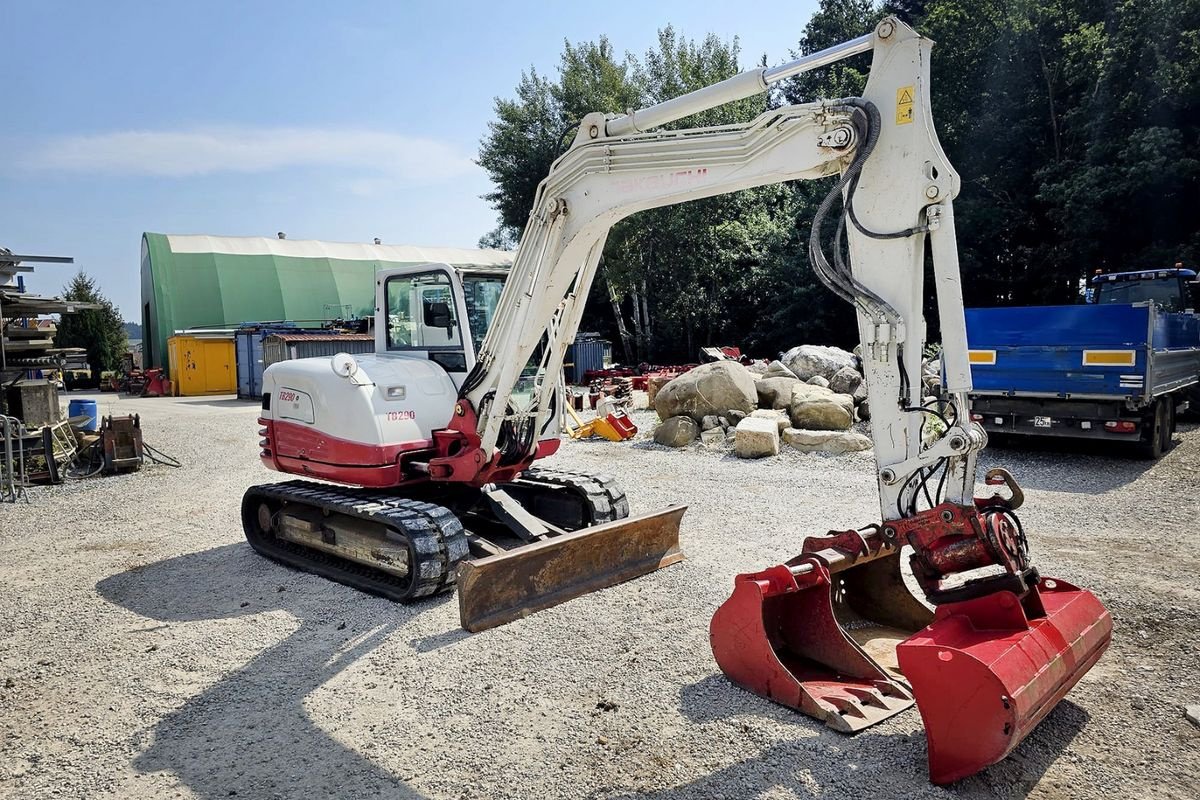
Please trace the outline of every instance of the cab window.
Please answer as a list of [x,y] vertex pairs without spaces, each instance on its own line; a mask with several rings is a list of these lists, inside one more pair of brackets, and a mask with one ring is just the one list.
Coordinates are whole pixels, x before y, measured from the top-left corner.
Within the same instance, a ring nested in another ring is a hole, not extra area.
[[1174,276],[1157,278],[1106,282],[1101,282],[1098,287],[1098,304],[1129,304],[1150,301],[1156,302],[1166,311],[1182,311],[1185,304],[1180,279]]
[[386,286],[387,327],[386,338],[388,350],[418,349],[423,350],[462,350],[462,338],[450,278],[445,272],[439,270],[388,278]]

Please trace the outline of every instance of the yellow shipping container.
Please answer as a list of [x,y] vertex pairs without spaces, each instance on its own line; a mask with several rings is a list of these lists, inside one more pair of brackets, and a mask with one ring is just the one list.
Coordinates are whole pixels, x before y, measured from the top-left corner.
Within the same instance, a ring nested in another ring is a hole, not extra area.
[[169,372],[174,394],[178,396],[188,396],[237,393],[237,377],[234,341],[230,338],[214,338],[186,335],[176,335],[168,339]]

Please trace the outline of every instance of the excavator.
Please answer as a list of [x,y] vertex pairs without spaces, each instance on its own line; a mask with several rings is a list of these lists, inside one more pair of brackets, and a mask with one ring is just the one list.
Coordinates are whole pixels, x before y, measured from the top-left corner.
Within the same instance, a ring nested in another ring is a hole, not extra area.
[[[631,518],[625,494],[613,478],[534,466],[559,448],[562,368],[611,225],[638,211],[767,184],[838,177],[814,215],[808,259],[823,284],[855,308],[870,406],[881,517],[860,528],[807,537],[794,559],[735,578],[733,593],[711,618],[710,641],[717,664],[733,683],[851,734],[917,705],[926,729],[930,780],[943,785],[969,776],[1009,754],[1098,660],[1111,640],[1112,618],[1094,594],[1036,570],[1017,511],[1024,497],[1012,476],[999,468],[984,475],[985,496],[976,496],[977,459],[988,439],[968,410],[971,384],[953,206],[961,182],[938,143],[930,109],[929,63],[933,43],[890,16],[868,34],[775,68],[754,69],[662,103],[620,115],[589,114],[539,187],[515,261],[502,287],[438,264],[377,274],[375,354],[281,362],[265,371],[260,431],[263,461],[271,468],[308,479],[251,487],[242,502],[245,533],[254,548],[270,558],[387,597],[408,601],[457,588],[462,625],[475,632],[679,561],[681,505]],[[776,107],[743,124],[663,130],[668,123],[766,90],[776,82],[869,51],[873,60],[863,95]],[[926,254],[939,310],[944,391],[936,404],[921,404]]]

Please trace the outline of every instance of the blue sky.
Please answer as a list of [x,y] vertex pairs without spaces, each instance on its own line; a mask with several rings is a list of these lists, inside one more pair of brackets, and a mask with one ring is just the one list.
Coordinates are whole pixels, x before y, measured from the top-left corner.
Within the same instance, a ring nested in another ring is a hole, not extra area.
[[[473,161],[498,96],[511,97],[522,71],[531,66],[553,75],[564,40],[585,41],[607,34],[617,50],[642,53],[653,44],[657,29],[670,23],[688,37],[739,37],[745,67],[766,53],[771,64],[787,61],[816,2],[608,2],[603,4],[512,2],[160,2],[0,0],[5,51],[0,63],[0,93],[8,120],[0,130],[0,245],[25,254],[74,255],[77,266],[94,275],[129,320],[139,320],[139,250],[142,231],[269,236],[282,229],[291,237],[364,242],[377,235],[392,244],[471,246],[496,223],[494,213],[480,197],[491,186]],[[69,277],[72,267],[44,265],[29,280],[31,290],[55,294]]]

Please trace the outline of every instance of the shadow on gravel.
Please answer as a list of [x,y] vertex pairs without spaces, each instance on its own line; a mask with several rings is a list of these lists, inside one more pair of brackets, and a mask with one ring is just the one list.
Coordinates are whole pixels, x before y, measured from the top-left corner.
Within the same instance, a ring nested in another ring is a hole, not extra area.
[[[1000,465],[1010,470],[1021,486],[1029,488],[1071,493],[1095,494],[1119,488],[1141,478],[1161,462],[1143,459],[1110,443],[1101,441],[1042,439],[1031,437],[1016,437],[990,436],[988,447],[980,457],[980,467],[985,469]],[[1172,458],[1169,450],[1162,460]],[[1178,444],[1178,435],[1172,447]]]
[[275,610],[286,610],[301,623],[297,630],[186,702],[149,731],[150,745],[136,756],[132,765],[141,772],[170,772],[202,798],[250,797],[254,798],[376,796],[414,800],[424,797],[394,775],[342,744],[312,722],[304,706],[305,697],[385,640],[397,627],[429,604],[407,607],[389,604],[378,611],[356,608],[353,629],[346,629],[326,595],[318,598],[299,591],[279,591],[279,568],[254,554],[246,544],[237,543],[162,561],[105,578],[96,587],[104,598],[140,615],[165,622],[228,619]]
[[[723,675],[716,674],[681,689],[680,710],[696,724],[760,715],[786,724],[791,722],[812,734],[802,739],[772,744],[754,756],[686,784],[652,793],[638,793],[637,797],[705,800],[712,797],[757,796],[772,786],[792,789],[798,796],[889,797],[1023,798],[1028,796],[1091,718],[1085,710],[1064,699],[1006,759],[945,789],[930,785],[926,768],[926,746],[923,730],[908,734],[883,734],[872,728],[853,736],[839,734],[803,714],[768,702],[731,684]],[[818,785],[816,774],[828,775],[825,785]],[[904,712],[920,721],[916,707]]]
[[243,408],[256,407],[261,405],[261,398],[249,398],[245,399],[237,398],[228,398],[219,400],[198,400],[181,403],[181,405],[196,407],[225,408]]

